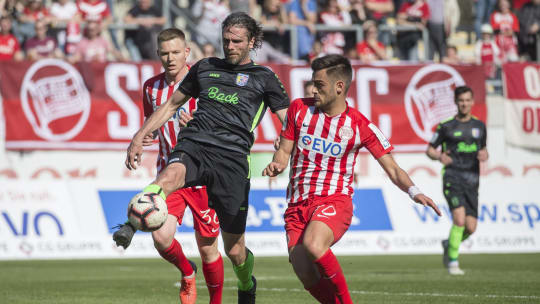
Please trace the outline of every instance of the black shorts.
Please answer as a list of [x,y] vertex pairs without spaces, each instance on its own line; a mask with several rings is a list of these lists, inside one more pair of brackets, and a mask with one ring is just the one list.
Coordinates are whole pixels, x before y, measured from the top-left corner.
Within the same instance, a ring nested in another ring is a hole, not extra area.
[[209,207],[213,208],[217,213],[221,228],[224,232],[239,234],[244,233],[245,229],[248,209],[248,199],[250,188],[250,181],[249,177],[250,171],[248,156],[243,154],[202,144],[183,138],[176,146],[174,150],[169,156],[169,164],[178,162],[186,166],[185,187],[197,186],[202,185],[206,186],[209,202]]
[[443,178],[443,192],[451,211],[459,207],[464,206],[466,214],[472,216],[476,218],[478,217],[478,184],[469,184],[465,182],[457,176],[446,176],[446,174]]

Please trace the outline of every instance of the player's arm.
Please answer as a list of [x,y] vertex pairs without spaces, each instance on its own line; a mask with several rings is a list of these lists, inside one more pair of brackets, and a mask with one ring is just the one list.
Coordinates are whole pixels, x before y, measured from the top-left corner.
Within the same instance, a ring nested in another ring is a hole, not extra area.
[[269,163],[262,173],[263,176],[269,176],[271,177],[276,176],[284,171],[287,165],[292,152],[294,147],[294,141],[281,136],[280,139],[279,149],[274,153],[273,159],[271,163]]
[[287,108],[283,109],[281,109],[276,111],[275,113],[281,122],[283,124],[285,120],[287,112]]
[[423,194],[414,184],[408,175],[395,161],[393,157],[389,152],[379,158],[378,161],[380,165],[385,171],[393,183],[397,186],[403,191],[409,194],[410,197],[417,203],[430,207],[441,217],[441,212],[435,204],[432,199]]
[[484,125],[483,130],[483,134],[480,145],[481,147],[479,151],[478,152],[477,157],[479,161],[487,161],[489,157],[489,155],[487,149],[487,131]]
[[143,140],[146,135],[149,135],[160,127],[174,115],[177,109],[189,100],[190,96],[186,95],[179,90],[176,90],[171,97],[146,119],[143,125],[134,136],[127,150],[127,155],[125,163],[126,167],[130,170],[137,169],[137,166],[141,164],[141,160]]
[[440,151],[436,148],[443,143],[444,140],[443,135],[444,133],[442,124],[439,124],[432,138],[427,147],[426,154],[430,159],[434,160],[439,161],[444,165],[448,165],[452,163],[452,159],[449,155],[449,151]]

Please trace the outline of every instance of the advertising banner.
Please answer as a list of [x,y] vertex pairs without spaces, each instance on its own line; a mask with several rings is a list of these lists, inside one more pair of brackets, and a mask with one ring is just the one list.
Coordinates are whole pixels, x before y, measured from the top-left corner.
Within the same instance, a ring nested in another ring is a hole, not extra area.
[[[125,222],[127,201],[145,184],[141,182],[119,183],[80,181],[57,181],[53,182],[33,181],[22,183],[7,180],[0,191],[0,259],[82,258],[157,257],[150,234],[138,232],[129,248],[124,250],[115,246],[112,240],[113,226]],[[443,216],[439,217],[429,209],[415,204],[386,178],[373,178],[358,184],[354,197],[354,213],[350,228],[333,250],[338,254],[356,255],[363,254],[441,254],[441,240],[447,238],[451,223],[450,212],[442,196],[440,180],[418,176],[415,180],[418,186],[433,198],[443,212]],[[491,177],[482,179],[480,190],[479,222],[477,232],[462,245],[462,253],[519,252],[540,252],[540,191],[535,180],[516,177],[512,178]],[[246,238],[248,247],[257,255],[287,255],[283,216],[286,206],[283,188],[269,190],[265,181],[257,180],[252,183]],[[183,223],[178,229],[176,237],[181,243],[186,254],[192,256],[198,254],[193,234],[193,223],[190,211],[186,211]]]
[[540,64],[530,63],[511,63],[503,66],[506,101],[505,104],[505,136],[508,143],[525,148],[540,149]]
[[[46,59],[34,62],[0,62],[0,93],[3,104],[2,110],[5,122],[6,148],[12,150],[33,150],[37,149],[54,150],[124,150],[132,136],[142,124],[142,85],[146,79],[160,72],[159,63],[81,63],[74,66],[64,61],[53,59]],[[484,75],[481,66],[470,65],[454,66],[439,64],[425,65],[353,66],[353,81],[350,88],[348,102],[376,124],[391,141],[398,151],[421,151],[430,139],[434,128],[438,122],[456,113],[456,107],[453,100],[453,89],[457,86],[468,84],[474,90],[476,103],[473,113],[485,122],[486,113]],[[311,78],[311,70],[308,66],[274,65],[268,65],[280,78],[292,99],[303,97],[303,84]],[[255,132],[256,140],[252,151],[273,151],[272,142],[279,134],[281,124],[275,115],[266,114]]]

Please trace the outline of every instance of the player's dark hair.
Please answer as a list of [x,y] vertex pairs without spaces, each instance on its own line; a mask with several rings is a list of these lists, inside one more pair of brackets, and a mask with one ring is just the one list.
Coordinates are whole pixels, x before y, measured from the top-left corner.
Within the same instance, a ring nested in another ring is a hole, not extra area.
[[459,86],[455,88],[454,93],[454,101],[456,102],[458,101],[458,97],[463,94],[469,92],[471,93],[471,96],[474,96],[473,92],[471,88],[467,86]]
[[348,91],[350,85],[352,80],[352,68],[350,62],[346,57],[339,55],[335,54],[331,54],[316,59],[311,63],[311,67],[314,72],[325,69],[328,76],[334,79],[342,79],[345,83],[345,90]]
[[164,30],[163,30],[158,34],[157,39],[158,45],[162,42],[171,40],[177,38],[182,39],[180,40],[185,41],[185,35],[183,31],[179,29],[175,28],[168,28]]
[[229,28],[233,26],[237,26],[245,28],[248,32],[248,42],[254,37],[254,42],[253,49],[257,49],[261,47],[263,34],[262,27],[257,21],[250,16],[244,12],[236,12],[229,15],[222,23],[222,32]]

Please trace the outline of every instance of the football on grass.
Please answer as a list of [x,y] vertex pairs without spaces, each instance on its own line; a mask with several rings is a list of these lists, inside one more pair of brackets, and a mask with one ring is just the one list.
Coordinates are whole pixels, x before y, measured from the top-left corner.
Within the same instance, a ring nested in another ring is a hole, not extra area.
[[166,202],[161,196],[155,193],[140,193],[134,196],[130,202],[128,208],[128,218],[130,223],[138,230],[149,232],[159,229],[166,221],[168,213]]

